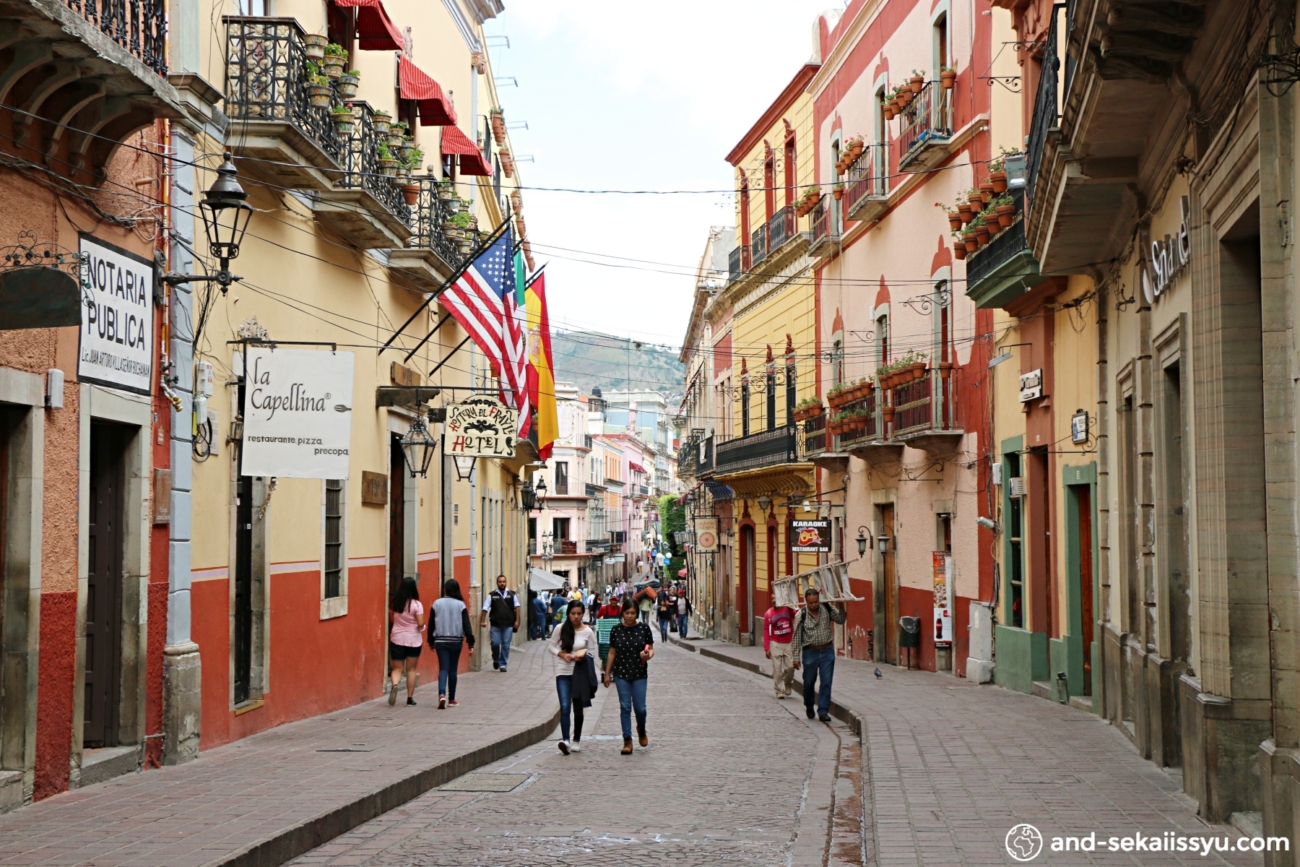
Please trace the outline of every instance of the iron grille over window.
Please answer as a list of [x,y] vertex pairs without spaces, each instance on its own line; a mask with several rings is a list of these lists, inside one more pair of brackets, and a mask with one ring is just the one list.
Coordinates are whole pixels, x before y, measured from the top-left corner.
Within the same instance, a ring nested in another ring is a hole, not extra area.
[[325,480],[325,503],[324,598],[336,598],[341,594],[343,509],[342,497],[344,480]]

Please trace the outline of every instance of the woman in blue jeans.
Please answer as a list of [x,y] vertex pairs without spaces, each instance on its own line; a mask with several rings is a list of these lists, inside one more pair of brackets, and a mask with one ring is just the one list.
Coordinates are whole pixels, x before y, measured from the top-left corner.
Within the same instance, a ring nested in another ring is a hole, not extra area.
[[[555,668],[557,692],[561,711],[561,739],[557,746],[564,755],[579,751],[584,719],[584,706],[573,701],[575,677],[586,677],[584,657],[597,652],[598,645],[596,631],[584,623],[585,607],[580,600],[569,601],[564,621],[555,627],[547,646],[548,651],[556,657]],[[572,741],[570,723],[570,711],[572,711]]]
[[630,755],[633,751],[631,717],[635,709],[639,742],[643,748],[649,746],[646,725],[646,701],[648,677],[648,661],[654,656],[653,633],[649,625],[639,621],[637,604],[630,599],[623,603],[620,622],[614,626],[609,635],[609,651],[606,661],[603,683],[607,689],[612,679],[617,689],[620,703],[620,717],[624,742],[621,755]]
[[469,648],[473,650],[475,642],[472,625],[457,580],[449,579],[444,582],[442,596],[433,603],[428,634],[430,643],[437,653],[439,664],[439,696],[438,705],[440,709],[459,706],[456,696],[459,660],[463,645],[467,640]]

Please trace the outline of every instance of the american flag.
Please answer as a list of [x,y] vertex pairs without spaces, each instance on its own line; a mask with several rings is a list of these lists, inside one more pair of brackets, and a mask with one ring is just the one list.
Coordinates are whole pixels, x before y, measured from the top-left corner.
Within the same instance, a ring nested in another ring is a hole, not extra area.
[[494,373],[500,378],[503,388],[503,402],[513,407],[518,405],[520,393],[525,391],[526,359],[515,337],[515,309],[516,277],[514,272],[512,231],[507,229],[471,263],[438,301],[470,335],[487,357]]

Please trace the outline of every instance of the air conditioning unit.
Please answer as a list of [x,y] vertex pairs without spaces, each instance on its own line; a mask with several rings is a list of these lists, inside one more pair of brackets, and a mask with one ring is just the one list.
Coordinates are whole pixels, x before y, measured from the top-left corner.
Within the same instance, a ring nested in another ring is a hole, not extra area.
[[1023,498],[1026,494],[1025,478],[1021,476],[1015,476],[1010,478],[1009,483],[1009,495],[1013,498]]
[[991,466],[992,485],[1001,486],[1002,482],[1003,464],[1000,462],[994,462]]

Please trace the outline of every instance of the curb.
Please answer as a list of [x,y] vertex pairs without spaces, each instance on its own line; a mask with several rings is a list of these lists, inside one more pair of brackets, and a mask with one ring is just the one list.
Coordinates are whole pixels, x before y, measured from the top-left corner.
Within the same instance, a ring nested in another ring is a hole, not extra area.
[[507,737],[384,786],[352,802],[277,832],[274,836],[220,859],[208,862],[207,867],[277,867],[321,845],[458,777],[517,752],[542,740],[560,723],[558,707],[550,718]]

